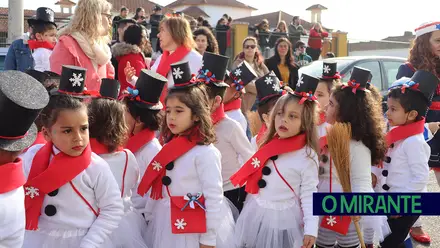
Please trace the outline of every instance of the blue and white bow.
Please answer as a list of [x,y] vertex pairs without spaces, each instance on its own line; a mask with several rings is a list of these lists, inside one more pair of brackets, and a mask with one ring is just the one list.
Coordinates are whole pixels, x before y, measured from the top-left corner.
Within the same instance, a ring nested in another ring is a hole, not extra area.
[[202,82],[206,84],[208,84],[212,82],[215,83],[215,82],[219,82],[219,80],[217,80],[215,74],[214,74],[207,69],[203,70],[204,69],[200,69],[198,73],[197,78],[200,82]]
[[195,204],[196,204],[201,208],[206,211],[206,210],[205,206],[198,200],[202,197],[202,193],[198,193],[195,195],[190,194],[192,193],[188,193],[188,194],[184,196],[184,200],[188,201],[187,202],[183,207],[181,210],[182,211],[184,211],[187,206],[188,208],[188,206],[193,209],[195,209]]
[[134,88],[128,87],[127,86],[127,90],[129,94],[133,97],[134,97],[138,96],[139,92],[140,91]]

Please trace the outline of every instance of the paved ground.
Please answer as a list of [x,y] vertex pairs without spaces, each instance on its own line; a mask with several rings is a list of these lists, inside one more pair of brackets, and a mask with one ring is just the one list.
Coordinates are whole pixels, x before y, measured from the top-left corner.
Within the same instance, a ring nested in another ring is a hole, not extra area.
[[[421,244],[413,241],[414,248],[430,247],[435,248],[440,248],[440,216],[424,216],[420,218],[422,218],[423,228],[431,237],[432,241],[430,245],[431,246],[423,245]],[[433,172],[431,170],[430,176],[430,180],[428,186],[428,191],[431,192],[440,192],[440,188],[438,185]],[[440,203],[439,206],[440,208]]]

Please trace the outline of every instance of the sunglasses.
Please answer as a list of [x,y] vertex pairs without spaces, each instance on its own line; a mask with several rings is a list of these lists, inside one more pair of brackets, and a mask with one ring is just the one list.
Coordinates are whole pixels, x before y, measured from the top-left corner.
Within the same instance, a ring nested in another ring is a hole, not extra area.
[[255,49],[256,47],[256,45],[245,45],[244,48],[247,49]]

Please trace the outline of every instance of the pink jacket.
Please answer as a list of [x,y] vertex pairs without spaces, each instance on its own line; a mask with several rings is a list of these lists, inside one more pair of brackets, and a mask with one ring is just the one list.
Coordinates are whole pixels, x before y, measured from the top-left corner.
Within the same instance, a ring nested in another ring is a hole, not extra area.
[[93,90],[98,91],[100,90],[101,80],[103,78],[109,78],[114,79],[115,73],[114,68],[110,61],[105,65],[98,66],[98,71],[96,71],[91,61],[82,50],[81,48],[75,39],[69,35],[64,35],[60,37],[60,38],[51,55],[50,60],[51,71],[52,71],[61,75],[62,65],[72,65],[80,67],[87,69],[85,84],[86,90]]

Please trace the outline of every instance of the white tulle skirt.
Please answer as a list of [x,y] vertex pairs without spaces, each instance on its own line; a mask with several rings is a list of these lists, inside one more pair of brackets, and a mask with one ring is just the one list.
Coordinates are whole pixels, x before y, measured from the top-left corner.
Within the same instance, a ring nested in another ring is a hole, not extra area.
[[40,226],[40,229],[37,231],[25,231],[24,242],[22,248],[56,248],[60,247],[65,248],[76,248],[80,247],[81,242],[83,238],[87,233],[89,229],[73,229],[69,230],[46,228]]
[[145,242],[144,237],[147,231],[147,225],[145,220],[141,214],[136,211],[128,211],[123,217],[117,229],[113,231],[110,237],[104,244],[101,248],[148,248]]
[[236,247],[241,248],[300,248],[303,244],[303,238],[304,234],[303,225],[303,220],[300,207],[297,201],[293,199],[281,202],[269,202],[261,199],[257,196],[252,196],[248,195],[246,202],[237,222],[235,235]]
[[[165,198],[158,201],[155,205],[152,214],[146,218],[148,222],[146,240],[149,248],[198,248],[200,245],[200,234],[172,234],[171,223],[170,203],[169,198]],[[219,220],[217,231],[216,248],[234,248],[234,227],[235,225],[231,209],[225,197],[220,210],[221,219]]]

